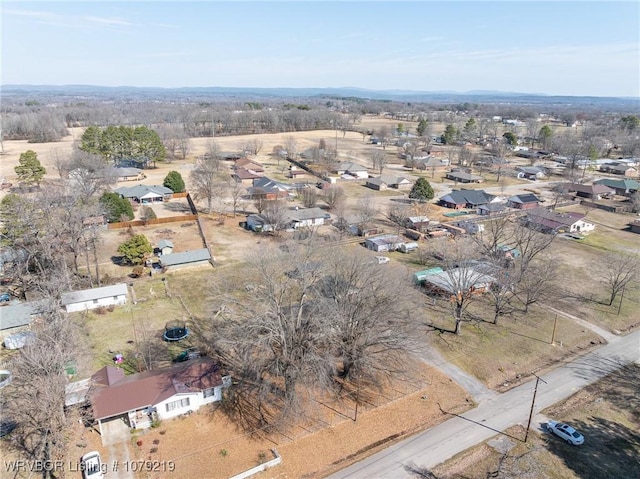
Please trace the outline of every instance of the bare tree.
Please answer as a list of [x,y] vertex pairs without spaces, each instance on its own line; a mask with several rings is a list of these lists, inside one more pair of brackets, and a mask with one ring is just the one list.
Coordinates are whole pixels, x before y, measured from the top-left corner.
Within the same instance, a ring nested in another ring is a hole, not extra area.
[[543,300],[549,302],[553,302],[553,300],[558,294],[558,286],[556,282],[560,276],[557,261],[549,258],[543,258],[535,261],[531,264],[524,275],[518,279],[516,294],[518,298],[524,307],[524,313],[527,314],[530,306]]
[[338,209],[343,202],[344,204],[345,198],[344,190],[338,186],[332,186],[325,190],[324,191],[324,200],[330,210]]
[[446,250],[439,253],[443,260],[445,272],[438,284],[434,285],[428,284],[428,288],[433,289],[435,293],[449,297],[455,324],[454,329],[435,328],[441,331],[453,333],[457,335],[461,334],[462,323],[471,319],[466,316],[466,311],[470,304],[496,280],[483,268],[479,267],[475,258],[479,253],[473,241],[460,237],[447,246]]
[[628,254],[616,252],[607,254],[602,258],[601,265],[601,270],[602,280],[608,289],[609,293],[609,298],[608,305],[611,306],[616,298],[627,286],[638,278],[638,272],[640,268],[640,258],[635,254]]
[[409,312],[398,301],[408,282],[395,271],[388,271],[373,263],[360,251],[339,250],[324,258],[323,275],[317,284],[319,309],[326,315],[331,329],[331,347],[341,362],[340,375],[345,378],[358,380],[364,377],[370,382],[379,384],[380,377],[386,378],[407,367],[407,352],[412,346],[412,329]]
[[69,189],[74,197],[79,198],[82,203],[86,204],[95,195],[108,190],[110,186],[116,183],[116,174],[114,170],[102,157],[79,150],[75,150],[70,158],[66,163],[62,162],[57,166],[67,172]]
[[266,223],[272,227],[273,233],[277,236],[284,227],[287,219],[287,211],[286,204],[281,200],[271,200],[266,203],[261,215],[265,218]]
[[[3,415],[15,424],[11,446],[17,449],[18,453],[29,460],[48,464],[52,461],[62,460],[65,455],[68,437],[68,426],[65,411],[65,386],[67,382],[65,375],[65,367],[74,357],[74,335],[67,318],[58,312],[58,308],[52,307],[45,315],[45,319],[36,331],[34,337],[12,358],[11,365],[13,381],[3,392],[1,399]],[[56,477],[53,468],[43,467],[40,472],[43,479]]]
[[251,198],[253,200],[253,204],[259,214],[262,214],[268,204],[270,200],[267,199],[267,195],[265,191],[260,188],[254,188]]
[[213,200],[219,194],[221,179],[218,161],[212,158],[199,158],[196,161],[193,169],[190,174],[190,191],[196,200],[204,200],[207,204],[207,212],[210,214],[213,208]]
[[371,223],[377,215],[377,211],[371,197],[364,197],[360,199],[359,198],[356,209],[356,214],[358,225],[361,230],[366,229]]
[[390,203],[387,213],[387,217],[397,228],[397,234],[400,235],[400,230],[406,227],[407,220],[411,215],[411,208],[408,204],[394,203]]
[[472,148],[466,146],[459,149],[458,154],[458,164],[462,166],[470,166],[474,163],[476,156]]
[[178,145],[183,161],[187,156],[190,152],[191,148],[191,143],[190,139],[186,134],[183,130],[183,132],[181,135],[178,140]]
[[229,176],[227,180],[226,187],[226,194],[229,199],[230,197],[232,208],[234,218],[235,217],[239,207],[246,193],[246,189],[240,181],[236,181],[233,177]]
[[313,288],[320,275],[320,264],[310,251],[290,252],[286,255],[267,250],[252,261],[253,276],[250,281],[259,285],[248,298],[239,298],[225,293],[221,300],[227,313],[221,315],[223,319],[215,322],[216,334],[209,338],[211,348],[222,364],[234,370],[244,384],[251,386],[258,409],[264,401],[274,408],[278,408],[280,419],[295,419],[295,414],[304,398],[304,390],[327,387],[334,368],[332,359],[326,348],[327,317],[319,312],[313,300]]
[[302,201],[305,208],[312,208],[316,206],[317,202],[317,193],[315,188],[303,188],[301,192]]
[[372,168],[376,170],[381,174],[388,161],[386,155],[384,151],[376,150],[371,150],[369,156],[370,154],[370,159],[372,164]]
[[298,156],[298,143],[294,136],[290,136],[285,139],[285,148],[287,152],[287,156],[288,158],[296,160]]

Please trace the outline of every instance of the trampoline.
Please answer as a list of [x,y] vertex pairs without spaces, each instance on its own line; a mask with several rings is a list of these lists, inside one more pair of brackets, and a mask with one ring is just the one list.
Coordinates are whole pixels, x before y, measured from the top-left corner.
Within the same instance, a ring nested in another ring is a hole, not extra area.
[[174,321],[166,324],[165,326],[165,330],[163,335],[163,339],[170,342],[179,341],[186,338],[189,334],[189,331],[184,321]]

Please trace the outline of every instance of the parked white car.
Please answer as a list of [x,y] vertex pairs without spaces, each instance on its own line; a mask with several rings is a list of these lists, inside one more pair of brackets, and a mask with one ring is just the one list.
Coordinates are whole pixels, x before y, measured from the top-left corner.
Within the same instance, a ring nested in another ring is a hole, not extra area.
[[572,427],[567,424],[556,421],[551,420],[546,425],[547,429],[572,445],[582,445],[584,442],[584,436]]
[[376,256],[375,258],[378,264],[384,264],[389,263],[390,259],[388,257],[384,256]]
[[81,460],[81,468],[83,475],[83,479],[104,479],[104,473],[103,466],[101,462],[100,455],[97,451],[93,451],[84,455]]

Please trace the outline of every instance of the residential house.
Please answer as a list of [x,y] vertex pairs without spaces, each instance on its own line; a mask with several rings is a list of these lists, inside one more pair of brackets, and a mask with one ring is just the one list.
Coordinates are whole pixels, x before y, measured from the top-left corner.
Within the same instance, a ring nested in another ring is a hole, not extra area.
[[247,216],[246,225],[247,229],[258,232],[272,232],[276,230],[286,230],[290,231],[305,227],[322,226],[331,215],[320,208],[315,207],[313,208],[298,208],[286,211],[281,219],[283,224],[272,224],[270,219],[265,214],[251,214]]
[[472,266],[465,266],[425,275],[421,281],[427,289],[437,293],[443,294],[480,293],[486,292],[496,280],[494,277],[481,271],[480,268],[476,268]]
[[46,310],[46,301],[19,302],[15,301],[9,303],[4,306],[0,307],[0,334],[3,338],[9,335],[26,330],[34,319],[40,316],[41,313]]
[[480,176],[471,174],[465,171],[457,170],[452,170],[445,175],[446,178],[452,180],[456,182],[465,183],[481,183],[484,179]]
[[609,187],[603,184],[592,184],[590,185],[573,183],[568,185],[566,191],[571,192],[575,192],[577,196],[587,198],[594,200],[600,200],[604,198],[609,198],[615,194],[615,189]]
[[524,210],[539,208],[541,200],[533,194],[529,193],[527,194],[522,194],[511,196],[508,200],[508,207]]
[[171,240],[167,239],[162,239],[158,244],[159,255],[167,255],[172,253],[173,251],[174,246]]
[[462,189],[460,190],[454,190],[450,193],[441,197],[439,200],[439,205],[449,208],[457,209],[470,208],[477,208],[481,206],[492,202],[496,197],[487,193],[483,190]]
[[123,283],[113,285],[64,293],[62,294],[61,301],[67,312],[75,312],[89,310],[101,307],[105,307],[126,304],[127,300],[127,285]]
[[291,178],[295,179],[296,178],[304,177],[309,174],[308,173],[307,171],[294,165],[291,165],[288,171],[288,177]]
[[254,198],[263,197],[268,200],[274,200],[288,197],[293,192],[294,188],[293,186],[273,180],[265,176],[253,180],[253,186],[247,189],[249,197]]
[[430,156],[423,157],[425,158],[419,157],[421,158],[414,157],[413,160],[406,160],[410,167],[413,163],[413,167],[419,170],[441,171],[445,169],[450,166],[450,162],[448,158],[441,158]]
[[237,167],[231,172],[231,176],[236,182],[246,186],[249,186],[253,184],[253,181],[261,177],[261,174],[255,172],[241,167]]
[[630,179],[611,179],[607,178],[605,179],[601,179],[594,181],[594,184],[599,184],[607,186],[614,189],[617,195],[628,196],[640,190],[640,182]]
[[366,248],[377,252],[387,252],[394,251],[398,249],[405,243],[399,236],[390,234],[384,234],[386,235],[381,235],[367,238],[365,241]]
[[413,216],[405,219],[405,226],[406,228],[415,230],[419,232],[423,233],[427,232],[430,221],[428,217],[424,216]]
[[431,156],[445,156],[448,154],[449,150],[446,146],[440,145],[430,144],[426,149],[427,154]]
[[505,209],[505,203],[490,203],[488,204],[480,205],[477,210],[477,214],[483,216],[495,216],[504,213]]
[[526,220],[527,225],[545,233],[575,233],[592,231],[595,227],[595,225],[584,220],[586,215],[575,212],[566,212],[550,211],[543,208],[529,210]]
[[353,162],[343,162],[338,165],[334,168],[333,172],[337,173],[341,178],[346,179],[365,179],[369,177],[367,168],[357,163]]
[[139,157],[135,158],[117,158],[115,161],[115,167],[131,167],[135,168],[142,169],[148,168],[150,163],[151,163],[151,159],[144,157]]
[[160,256],[159,261],[161,267],[164,268],[173,270],[185,267],[197,266],[209,264],[211,260],[211,256],[210,251],[206,248],[175,253],[172,253]]
[[375,178],[369,178],[366,182],[366,186],[372,189],[380,191],[385,190],[389,188],[401,190],[407,190],[411,189],[412,183],[407,178],[395,176],[393,175],[385,174]]
[[130,187],[121,187],[113,190],[122,197],[142,204],[146,204],[166,201],[172,198],[173,192],[172,190],[161,185],[144,185],[141,184]]
[[261,164],[251,160],[247,158],[241,158],[234,161],[233,169],[242,168],[252,172],[261,176],[265,171]]
[[627,177],[634,177],[638,176],[638,169],[625,163],[620,163],[614,162],[605,164],[600,166],[600,171],[620,175]]
[[117,181],[140,181],[146,177],[142,170],[140,168],[130,167],[114,167],[112,171]]
[[540,167],[532,166],[530,167],[516,167],[517,177],[521,179],[536,180],[541,179],[546,177],[546,170]]
[[467,234],[476,234],[484,231],[485,227],[484,223],[480,222],[464,220],[453,223],[456,227],[463,229]]
[[323,225],[330,215],[320,208],[316,207],[311,208],[297,208],[288,212],[287,217],[288,227],[295,230],[304,227],[311,227]]
[[144,429],[150,427],[154,420],[167,420],[183,414],[197,410],[201,407],[222,400],[222,389],[231,385],[230,377],[221,375],[219,368],[213,361],[207,358],[199,358],[180,363],[167,368],[148,371],[127,376],[122,369],[112,366],[106,366],[93,374],[90,381],[89,398],[94,419],[98,421],[98,426],[102,434],[102,423],[111,419],[123,420],[131,429]]

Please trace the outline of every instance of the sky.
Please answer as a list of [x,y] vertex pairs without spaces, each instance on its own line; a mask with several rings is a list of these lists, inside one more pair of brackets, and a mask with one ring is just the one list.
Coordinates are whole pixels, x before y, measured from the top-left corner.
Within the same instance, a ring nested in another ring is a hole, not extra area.
[[1,84],[55,85],[78,84],[109,86],[172,87],[326,88],[353,87],[378,90],[451,91],[462,92],[483,90],[558,95],[640,97],[640,1],[587,1],[571,2],[549,1],[374,1],[180,1],[1,1]]

